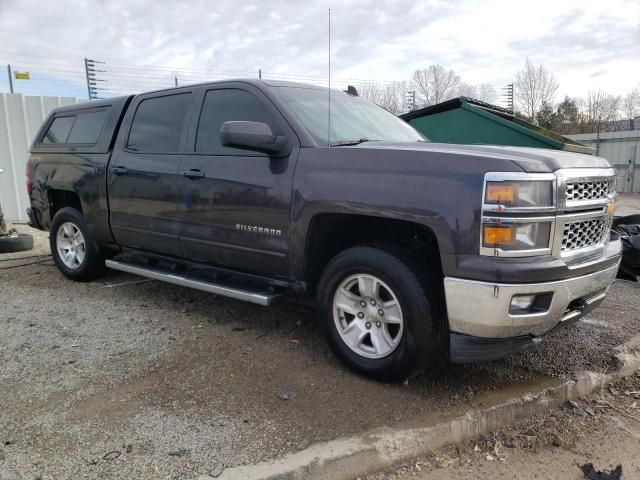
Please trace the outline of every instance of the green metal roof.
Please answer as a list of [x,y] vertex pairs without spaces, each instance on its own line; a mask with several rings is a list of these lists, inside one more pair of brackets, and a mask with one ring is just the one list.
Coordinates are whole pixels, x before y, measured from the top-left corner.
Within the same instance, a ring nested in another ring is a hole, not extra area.
[[593,155],[596,150],[568,138],[519,118],[504,108],[466,97],[460,97],[417,110],[400,116],[434,142],[450,143],[507,145],[557,149]]

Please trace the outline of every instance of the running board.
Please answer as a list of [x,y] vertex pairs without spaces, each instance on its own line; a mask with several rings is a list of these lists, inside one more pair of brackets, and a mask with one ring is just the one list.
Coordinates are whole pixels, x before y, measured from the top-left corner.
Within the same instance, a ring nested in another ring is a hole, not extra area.
[[106,260],[105,265],[109,268],[161,281],[172,284],[195,289],[264,306],[269,306],[281,300],[282,295],[278,293],[267,290],[252,290],[240,287],[236,284],[218,281],[214,282],[191,278],[186,275],[178,274],[151,268],[113,260]]

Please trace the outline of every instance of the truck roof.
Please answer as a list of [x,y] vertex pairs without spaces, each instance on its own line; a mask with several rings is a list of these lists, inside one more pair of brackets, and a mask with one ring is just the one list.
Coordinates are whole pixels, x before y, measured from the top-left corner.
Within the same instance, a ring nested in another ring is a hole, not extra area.
[[74,112],[79,110],[109,106],[116,107],[116,109],[122,108],[133,97],[144,94],[175,90],[193,86],[199,86],[214,85],[222,83],[239,82],[260,86],[275,87],[292,87],[325,90],[328,88],[315,85],[298,82],[285,81],[281,80],[246,78],[235,78],[229,79],[191,84],[187,84],[176,87],[169,87],[161,89],[151,90],[134,94],[84,102],[58,107],[51,112],[55,113]]
[[116,107],[123,107],[133,95],[129,95],[125,96],[114,97],[106,99],[95,100],[73,104],[63,106],[55,108],[52,113],[73,112],[85,109],[91,109],[109,106]]
[[161,92],[182,89],[186,87],[199,87],[203,86],[237,82],[250,84],[259,87],[292,87],[325,90],[328,88],[310,84],[279,80],[248,78],[231,78],[228,79],[212,81],[181,85],[176,87],[170,87],[142,92],[136,95]]

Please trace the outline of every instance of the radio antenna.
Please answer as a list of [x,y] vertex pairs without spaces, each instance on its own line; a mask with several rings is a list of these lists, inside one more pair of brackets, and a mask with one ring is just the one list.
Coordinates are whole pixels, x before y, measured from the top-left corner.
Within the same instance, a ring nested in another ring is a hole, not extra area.
[[330,134],[331,124],[331,10],[329,7],[328,12],[328,127],[327,144],[330,148],[331,144]]

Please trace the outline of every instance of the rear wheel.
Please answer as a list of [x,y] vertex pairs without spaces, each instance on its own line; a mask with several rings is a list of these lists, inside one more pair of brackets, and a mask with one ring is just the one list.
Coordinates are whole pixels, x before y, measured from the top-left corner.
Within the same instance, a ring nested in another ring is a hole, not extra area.
[[99,277],[105,271],[104,259],[88,230],[81,212],[71,207],[67,207],[59,210],[54,217],[50,231],[50,245],[53,258],[60,271],[68,278],[80,281],[87,281]]
[[318,300],[323,330],[334,352],[350,368],[369,377],[384,381],[397,381],[405,379],[415,371],[433,364],[444,357],[444,317],[442,307],[441,287],[437,284],[439,280],[425,271],[415,269],[405,253],[379,248],[363,246],[348,249],[337,255],[326,267],[318,287]]

